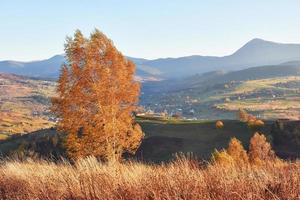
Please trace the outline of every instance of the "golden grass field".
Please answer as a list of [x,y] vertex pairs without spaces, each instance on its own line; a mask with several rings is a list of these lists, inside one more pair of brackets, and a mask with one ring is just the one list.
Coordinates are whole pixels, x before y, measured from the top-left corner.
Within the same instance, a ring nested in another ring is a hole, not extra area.
[[99,163],[95,158],[86,158],[88,159],[78,161],[73,165],[67,163],[55,164],[50,162],[44,161],[35,162],[31,161],[20,162],[14,161],[7,161],[2,163],[0,167],[0,199],[23,199],[34,200],[38,199],[45,200],[67,199],[71,200],[92,199],[162,199],[168,200],[179,199],[234,200],[246,199],[277,200],[296,200],[300,199],[300,162],[270,162],[263,166],[235,165],[224,166],[216,164],[200,165],[198,162],[184,158],[178,159],[168,164],[154,165],[144,164],[136,162],[130,162],[110,164]]
[[[229,111],[236,111],[240,109],[244,109],[248,111],[259,112],[262,118],[269,119],[287,118],[289,119],[298,120],[300,113],[300,104],[299,91],[298,87],[289,87],[279,86],[290,83],[298,83],[300,80],[300,76],[288,76],[286,77],[280,77],[263,79],[255,80],[248,80],[243,82],[232,90],[221,95],[222,98],[231,98],[234,96],[238,96],[242,97],[248,95],[248,97],[237,100],[236,99],[228,102],[219,103],[215,104],[215,108],[222,110]],[[275,96],[269,95],[265,96],[264,91],[268,91],[268,92],[273,94]]]

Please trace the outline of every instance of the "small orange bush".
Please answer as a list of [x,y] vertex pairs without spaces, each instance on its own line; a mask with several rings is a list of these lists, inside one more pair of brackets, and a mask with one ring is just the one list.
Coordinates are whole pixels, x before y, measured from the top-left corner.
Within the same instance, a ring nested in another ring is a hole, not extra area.
[[257,127],[261,127],[264,126],[264,122],[261,120],[256,120],[255,123],[256,128]]
[[234,138],[232,138],[227,149],[227,153],[233,158],[236,163],[241,164],[247,164],[249,159],[246,151],[241,143],[238,139]]
[[231,157],[232,156],[228,154],[226,150],[220,150],[222,151],[215,150],[213,154],[212,155],[212,161],[214,164],[218,164],[224,166],[232,166],[234,163],[234,159]]
[[270,143],[268,143],[266,137],[262,134],[260,134],[256,132],[252,138],[251,137],[249,148],[249,159],[252,164],[256,164],[255,163],[259,164],[264,162],[265,161],[270,161],[275,160],[276,157],[274,152],[271,147]]
[[219,120],[220,121],[217,121],[215,125],[217,129],[220,129],[224,127],[224,123],[223,122]]

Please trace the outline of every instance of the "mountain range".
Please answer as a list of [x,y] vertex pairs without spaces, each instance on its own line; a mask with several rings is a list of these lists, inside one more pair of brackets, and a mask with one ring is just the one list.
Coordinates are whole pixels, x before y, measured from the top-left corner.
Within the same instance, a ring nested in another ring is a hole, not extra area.
[[[151,60],[139,58],[126,57],[136,63],[137,69],[137,73],[136,75],[142,79],[148,80],[165,79],[180,78],[208,72],[221,70],[226,72],[240,70],[252,67],[266,65],[276,65],[282,63],[300,60],[300,44],[287,44],[272,42],[260,39],[253,39],[232,54],[227,56],[220,57],[212,56],[203,56],[197,55],[175,58],[163,58]],[[57,78],[59,73],[60,67],[65,60],[63,55],[56,55],[48,59],[30,62],[8,61],[0,61],[0,72],[11,73],[28,76],[46,78]]]

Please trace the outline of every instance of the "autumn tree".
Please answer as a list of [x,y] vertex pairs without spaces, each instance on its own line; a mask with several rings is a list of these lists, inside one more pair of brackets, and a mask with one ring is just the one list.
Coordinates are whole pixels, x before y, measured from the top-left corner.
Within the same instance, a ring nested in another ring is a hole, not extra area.
[[66,146],[69,157],[76,159],[88,156],[94,156],[106,160],[119,160],[124,152],[134,153],[140,145],[143,134],[140,126],[135,122],[132,114],[137,105],[140,89],[140,85],[134,80],[135,66],[132,62],[128,60],[117,50],[112,41],[105,36],[102,32],[96,30],[86,39],[78,29],[72,37],[68,37],[65,44],[66,64],[62,67],[58,83],[57,91],[58,96],[52,100],[53,104],[52,110],[56,113],[59,120],[58,125],[59,130],[66,133]]
[[258,164],[262,162],[267,161],[274,160],[276,157],[274,152],[271,147],[270,143],[268,143],[266,138],[263,134],[255,133],[253,137],[250,140],[248,156],[249,154],[249,161],[253,164]]
[[234,159],[234,161],[240,164],[244,164],[248,163],[248,157],[247,152],[244,148],[241,142],[236,138],[232,138],[229,143],[227,150],[226,150],[229,155]]
[[212,159],[213,163],[218,164],[224,165],[226,166],[230,166],[234,165],[239,166],[250,163],[247,161],[249,160],[248,157],[247,152],[239,140],[235,138],[232,138],[230,141],[227,149],[224,149],[220,151],[215,150],[213,154],[212,155]]

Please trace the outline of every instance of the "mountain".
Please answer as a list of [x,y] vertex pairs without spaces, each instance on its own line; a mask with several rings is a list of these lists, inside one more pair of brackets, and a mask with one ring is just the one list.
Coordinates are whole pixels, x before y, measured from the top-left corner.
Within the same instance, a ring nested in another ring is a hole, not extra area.
[[170,78],[186,76],[191,75],[198,73],[203,73],[211,71],[221,70],[230,71],[239,70],[255,66],[270,65],[278,64],[295,60],[300,60],[300,44],[286,44],[278,43],[267,41],[260,39],[253,39],[246,44],[231,55],[222,57],[204,56],[192,56],[177,58],[171,58],[152,60],[144,62],[143,64],[159,70],[161,75]]
[[8,61],[4,61],[0,62],[0,72],[11,73],[28,76],[36,77],[53,78],[58,77],[60,68],[62,64],[64,61],[64,57],[61,55],[57,55],[45,60],[28,62]]
[[[246,44],[231,55],[222,57],[208,56],[201,56],[197,55],[177,58],[163,58],[151,60],[139,58],[127,57],[129,59],[133,61],[137,66],[137,76],[143,79],[149,79],[151,80],[177,78],[194,75],[195,74],[201,74],[206,72],[223,70],[224,71],[232,71],[245,69],[250,67],[266,65],[274,65],[287,62],[300,60],[300,44],[286,44],[267,41],[260,39],[253,39]],[[48,77],[52,78],[58,76],[60,67],[64,60],[63,55],[57,55],[46,60],[30,62],[6,61],[0,62],[0,72],[15,73],[15,74],[39,77]]]
[[[29,62],[9,61],[11,60],[5,61],[0,61],[0,72],[17,74],[18,75],[22,75],[31,77],[52,78],[56,78],[58,77],[61,66],[65,61],[64,55],[57,55],[45,60],[35,61]],[[152,69],[151,67],[145,66],[144,67],[142,63],[147,61],[149,60],[144,59],[129,57],[128,58],[137,64],[137,75],[141,80],[145,79],[149,78],[147,79],[155,80],[155,77],[151,77],[156,73],[156,69]]]

